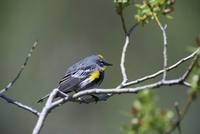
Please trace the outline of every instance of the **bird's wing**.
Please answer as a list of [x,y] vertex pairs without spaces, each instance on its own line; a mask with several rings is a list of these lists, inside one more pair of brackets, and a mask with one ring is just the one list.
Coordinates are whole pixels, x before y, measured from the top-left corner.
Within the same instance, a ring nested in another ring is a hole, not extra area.
[[[67,72],[66,73],[64,77],[60,80],[59,85],[59,89],[64,92],[67,93],[72,91],[75,90],[74,88],[79,88],[78,87],[81,82],[89,76],[92,71],[93,73],[93,69],[94,71],[96,67],[94,66],[85,66],[87,67],[83,67],[76,70],[71,70]],[[80,89],[77,89],[78,90]]]

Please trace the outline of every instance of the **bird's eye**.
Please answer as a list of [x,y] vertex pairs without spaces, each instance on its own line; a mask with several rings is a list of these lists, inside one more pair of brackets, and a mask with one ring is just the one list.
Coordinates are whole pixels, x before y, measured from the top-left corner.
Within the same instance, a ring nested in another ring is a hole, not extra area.
[[100,65],[104,65],[104,64],[103,60],[100,60]]

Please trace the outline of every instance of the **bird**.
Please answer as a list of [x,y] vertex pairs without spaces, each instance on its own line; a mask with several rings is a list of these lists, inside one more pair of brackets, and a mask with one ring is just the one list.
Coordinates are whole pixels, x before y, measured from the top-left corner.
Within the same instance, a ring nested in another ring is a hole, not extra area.
[[[77,92],[98,87],[102,82],[104,78],[104,73],[106,69],[108,66],[112,66],[112,64],[106,61],[102,55],[98,54],[99,55],[92,55],[85,58],[72,65],[67,69],[65,74],[63,78],[59,81],[58,88],[61,93],[56,94],[55,98],[60,97],[64,97],[62,93],[67,94],[68,94],[72,92],[78,93]],[[48,94],[37,101],[40,103],[42,102],[49,97],[50,94]],[[95,98],[95,100],[99,98],[98,97],[94,95],[91,96]]]

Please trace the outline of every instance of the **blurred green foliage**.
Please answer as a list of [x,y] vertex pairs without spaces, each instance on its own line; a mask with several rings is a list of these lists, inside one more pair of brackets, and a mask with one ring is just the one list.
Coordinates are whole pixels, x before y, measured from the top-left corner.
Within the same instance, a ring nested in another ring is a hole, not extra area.
[[141,4],[137,3],[135,5],[137,9],[137,13],[135,14],[135,18],[137,21],[143,23],[141,24],[149,23],[149,21],[155,19],[155,16],[163,15],[167,17],[168,18],[173,18],[170,16],[170,12],[171,14],[174,8],[175,0],[144,0]]
[[196,95],[199,90],[200,92],[200,61],[199,56],[198,56],[195,62],[195,64],[193,68],[192,73],[190,77],[191,87],[189,91],[189,94],[197,96]]
[[125,133],[128,134],[158,134],[163,133],[170,128],[171,123],[174,116],[174,115],[173,111],[165,109],[159,108],[156,104],[156,97],[152,91],[150,90],[145,90],[138,93],[136,98],[134,101],[131,109],[132,113],[131,126],[125,126]]

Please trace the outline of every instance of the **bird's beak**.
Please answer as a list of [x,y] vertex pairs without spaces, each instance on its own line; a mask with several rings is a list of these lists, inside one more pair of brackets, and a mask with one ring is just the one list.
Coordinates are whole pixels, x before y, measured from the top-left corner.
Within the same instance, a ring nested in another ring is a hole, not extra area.
[[104,65],[107,66],[112,66],[113,64],[106,62],[108,61],[103,61]]

